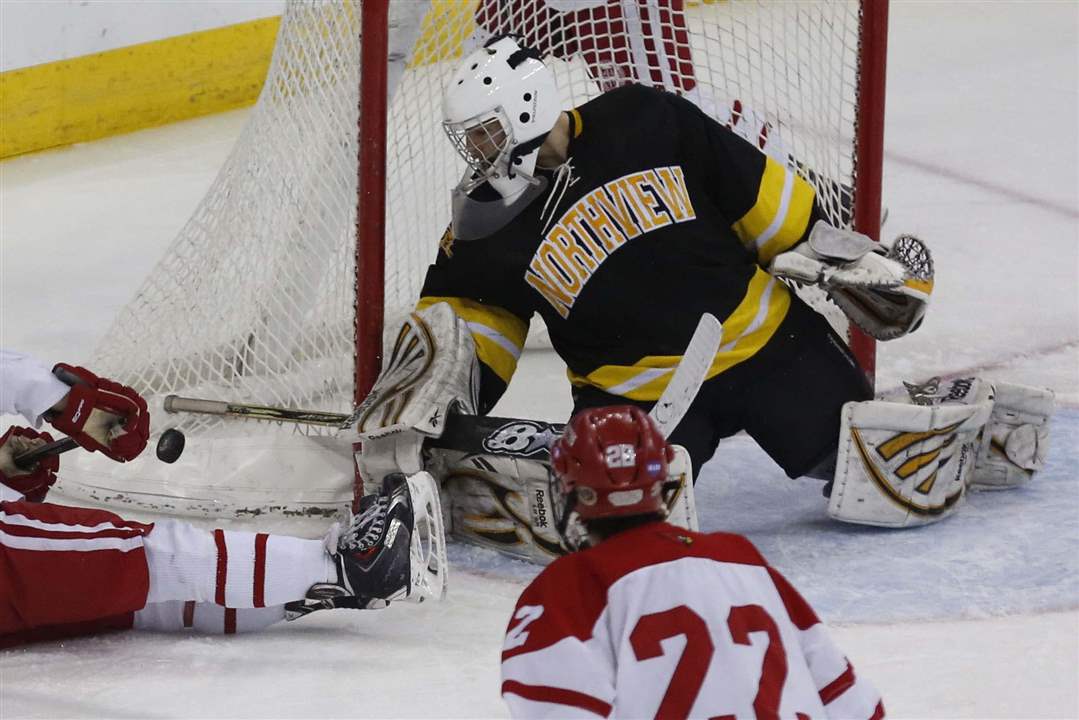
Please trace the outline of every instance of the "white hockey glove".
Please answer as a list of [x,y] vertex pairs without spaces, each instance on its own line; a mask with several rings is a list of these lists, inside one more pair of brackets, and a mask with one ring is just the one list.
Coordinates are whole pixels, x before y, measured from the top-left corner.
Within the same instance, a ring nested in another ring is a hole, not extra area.
[[909,527],[934,523],[954,513],[960,506],[973,473],[984,429],[992,411],[993,387],[975,378],[965,378],[941,384],[935,379],[921,386],[908,386],[909,402],[872,401],[847,403],[843,409],[835,478],[829,499],[828,514],[835,519],[847,522],[888,527]]
[[370,393],[348,422],[355,430],[363,448],[356,454],[356,463],[365,482],[365,492],[374,492],[378,483],[388,474],[397,471],[410,475],[423,470],[421,451],[424,438],[441,436],[449,412],[475,413],[478,406],[479,370],[474,343],[467,325],[446,303],[439,303],[411,314],[401,327],[383,370]]
[[986,489],[1002,489],[1016,487],[1028,482],[1035,473],[1043,468],[1049,446],[1049,421],[1054,407],[1054,396],[1051,390],[1001,382],[994,382],[995,394],[993,410],[984,436],[974,473],[973,484]]
[[924,243],[910,235],[900,235],[890,248],[856,232],[834,228],[823,221],[817,221],[806,241],[774,258],[769,270],[773,275],[800,283],[818,285],[826,291],[830,299],[861,329],[878,340],[890,340],[910,333],[918,328],[925,314],[933,287],[934,269],[930,251]]

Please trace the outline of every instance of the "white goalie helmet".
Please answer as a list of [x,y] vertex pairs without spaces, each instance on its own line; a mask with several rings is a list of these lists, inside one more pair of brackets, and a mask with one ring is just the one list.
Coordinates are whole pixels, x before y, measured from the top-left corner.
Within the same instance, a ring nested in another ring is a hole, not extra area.
[[[559,117],[561,106],[553,73],[539,58],[538,51],[523,46],[512,36],[494,37],[462,60],[451,78],[443,99],[443,127],[457,151],[469,165],[453,193],[453,234],[460,240],[476,239],[496,232],[546,189],[546,181],[534,174],[540,147]],[[469,194],[486,182],[493,190],[489,198],[470,198]]]

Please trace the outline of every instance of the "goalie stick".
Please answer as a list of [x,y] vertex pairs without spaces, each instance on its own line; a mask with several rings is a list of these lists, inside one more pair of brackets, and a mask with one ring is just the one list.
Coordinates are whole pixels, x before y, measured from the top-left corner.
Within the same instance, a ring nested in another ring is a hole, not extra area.
[[671,379],[649,414],[656,423],[664,437],[668,438],[690,407],[706,377],[719,348],[722,337],[722,326],[718,319],[709,313],[703,313],[688,345]]
[[[422,440],[423,465],[442,478],[455,537],[533,562],[546,563],[561,553],[558,538],[550,535],[547,486],[551,445],[561,436],[565,425],[527,419],[478,416],[450,412],[439,437],[427,437]],[[689,409],[707,375],[721,343],[722,326],[713,315],[702,315],[682,358],[650,414],[665,437],[669,437]],[[164,404],[168,412],[197,412],[263,420],[305,423],[314,420],[321,425],[347,426],[350,415],[188,399],[170,395]],[[683,450],[685,468],[674,487],[665,489],[669,506],[683,515],[682,524],[696,529],[696,518],[687,456]]]
[[[722,336],[722,325],[712,314],[706,313],[701,316],[693,335],[670,381],[650,413],[665,438],[669,437],[689,408],[706,376],[719,347]],[[169,395],[164,400],[164,410],[169,413],[185,412],[228,416],[265,421],[289,422],[334,427],[342,427],[352,416],[348,414],[284,408]],[[448,421],[442,437],[457,436],[470,424],[488,429],[503,425],[512,419],[454,415]],[[441,438],[432,442],[437,447],[444,447]],[[547,427],[555,427],[547,423],[541,424]]]

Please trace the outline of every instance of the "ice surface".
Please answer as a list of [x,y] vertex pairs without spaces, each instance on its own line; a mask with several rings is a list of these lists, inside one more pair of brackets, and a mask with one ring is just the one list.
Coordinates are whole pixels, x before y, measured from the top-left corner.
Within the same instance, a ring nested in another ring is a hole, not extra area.
[[[897,388],[900,380],[969,374],[1052,387],[1058,398],[1049,465],[1033,484],[1016,491],[973,494],[959,515],[936,526],[900,532],[842,527],[826,521],[818,482],[790,482],[746,437],[729,438],[702,474],[698,487],[703,526],[745,532],[827,618],[856,667],[881,689],[891,715],[911,717],[1079,717],[1079,248],[1079,4],[1034,2],[892,3],[884,197],[891,211],[886,233],[915,232],[931,244],[939,278],[926,324],[914,335],[880,347],[880,388]],[[536,568],[475,548],[452,545],[450,599],[441,605],[396,606],[380,612],[322,614],[257,635],[229,639],[132,633],[7,651],[0,655],[0,717],[489,717],[506,715],[498,696],[498,659],[502,632],[515,598]],[[209,185],[245,118],[238,112],[0,163],[0,342],[52,360],[84,361],[118,308],[126,301]],[[564,371],[548,350],[525,355],[520,376],[495,412],[562,421],[570,405]]]

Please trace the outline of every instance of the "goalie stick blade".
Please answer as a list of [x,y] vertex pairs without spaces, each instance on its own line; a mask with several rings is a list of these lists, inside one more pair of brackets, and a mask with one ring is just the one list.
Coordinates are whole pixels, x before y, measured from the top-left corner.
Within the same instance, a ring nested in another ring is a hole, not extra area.
[[657,425],[664,437],[669,437],[686,413],[696,396],[718,351],[722,338],[722,326],[718,319],[709,313],[703,313],[683,356],[666,388],[651,410],[650,415]]

